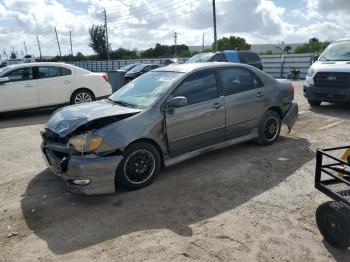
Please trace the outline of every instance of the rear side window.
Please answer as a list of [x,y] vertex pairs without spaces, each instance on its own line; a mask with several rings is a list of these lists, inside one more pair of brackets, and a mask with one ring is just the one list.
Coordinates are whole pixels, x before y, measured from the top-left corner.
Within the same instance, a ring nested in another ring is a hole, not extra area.
[[203,72],[195,73],[187,78],[177,89],[174,94],[176,96],[182,96],[186,97],[189,105],[199,103],[205,101],[214,99],[218,97],[218,90],[217,85],[216,78],[214,73],[210,71],[205,71]]
[[37,79],[42,79],[47,78],[58,77],[67,75],[71,75],[71,70],[62,67],[50,66],[45,66],[43,67],[35,67],[34,70],[34,78]]
[[250,72],[249,70],[237,68],[228,68],[220,70],[219,69],[219,74],[221,77],[223,83],[225,96],[247,91],[255,89],[263,86],[263,85],[260,79]]
[[33,78],[33,72],[32,67],[27,67],[19,69],[10,72],[3,76],[9,78],[11,82],[14,81],[23,81],[32,80]]
[[245,63],[261,61],[260,57],[256,53],[252,52],[238,52],[238,55],[240,59],[241,63]]
[[68,68],[61,67],[61,70],[62,76],[71,75],[72,74],[71,70],[67,69]]

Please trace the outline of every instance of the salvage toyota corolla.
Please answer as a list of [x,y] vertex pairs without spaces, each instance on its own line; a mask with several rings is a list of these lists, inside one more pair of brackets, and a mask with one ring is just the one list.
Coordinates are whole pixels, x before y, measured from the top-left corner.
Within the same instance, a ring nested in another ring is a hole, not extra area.
[[147,186],[159,175],[161,168],[210,150],[250,140],[255,140],[262,145],[272,145],[279,137],[282,122],[291,129],[298,116],[298,106],[294,102],[294,88],[288,80],[276,80],[262,71],[248,65],[229,63],[200,63],[167,66],[151,71],[124,86],[105,100],[84,104],[65,107],[54,112],[41,134],[43,139],[42,148],[43,156],[52,172],[63,178],[69,192],[92,194],[114,193],[117,185],[128,189],[137,189]]

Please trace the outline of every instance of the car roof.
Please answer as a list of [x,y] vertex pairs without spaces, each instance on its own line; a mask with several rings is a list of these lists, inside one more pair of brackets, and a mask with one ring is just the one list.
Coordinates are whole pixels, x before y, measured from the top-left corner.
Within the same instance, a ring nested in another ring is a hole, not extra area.
[[29,63],[22,63],[10,65],[8,67],[14,68],[26,66],[30,67],[31,66],[69,66],[69,67],[73,65],[71,65],[66,63],[52,62],[33,62]]
[[162,67],[152,70],[153,71],[160,71],[179,72],[183,72],[185,73],[202,69],[211,69],[220,67],[224,67],[231,66],[235,65],[248,68],[249,66],[240,63],[222,62],[202,62],[204,63],[176,64],[172,64],[168,66]]

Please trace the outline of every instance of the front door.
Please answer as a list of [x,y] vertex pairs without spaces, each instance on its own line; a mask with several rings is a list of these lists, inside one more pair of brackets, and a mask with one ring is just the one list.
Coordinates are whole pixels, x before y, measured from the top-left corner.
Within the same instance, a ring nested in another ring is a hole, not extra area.
[[220,96],[215,74],[213,71],[202,71],[191,75],[180,84],[173,94],[173,96],[183,96],[187,98],[188,104],[189,105],[173,109],[168,109],[166,113],[166,129],[169,148],[171,156],[177,155],[199,149],[225,140],[225,111],[223,97]]
[[39,106],[35,82],[33,79],[33,74],[32,67],[26,67],[14,70],[2,76],[3,77],[8,77],[10,81],[0,84],[0,112],[15,110],[34,108]]
[[266,91],[261,80],[252,72],[249,69],[241,67],[219,69],[219,73],[224,90],[224,95],[226,114],[226,135],[228,140],[240,136],[249,134],[253,129],[257,127],[266,107]]

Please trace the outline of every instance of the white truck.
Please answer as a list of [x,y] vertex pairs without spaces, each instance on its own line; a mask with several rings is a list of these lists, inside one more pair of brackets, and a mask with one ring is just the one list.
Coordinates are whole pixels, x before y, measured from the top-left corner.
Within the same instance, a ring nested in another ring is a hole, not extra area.
[[307,73],[304,85],[304,95],[311,106],[319,106],[322,102],[341,103],[350,102],[350,38],[348,39],[341,39],[334,42],[329,45],[320,56],[310,67]]

